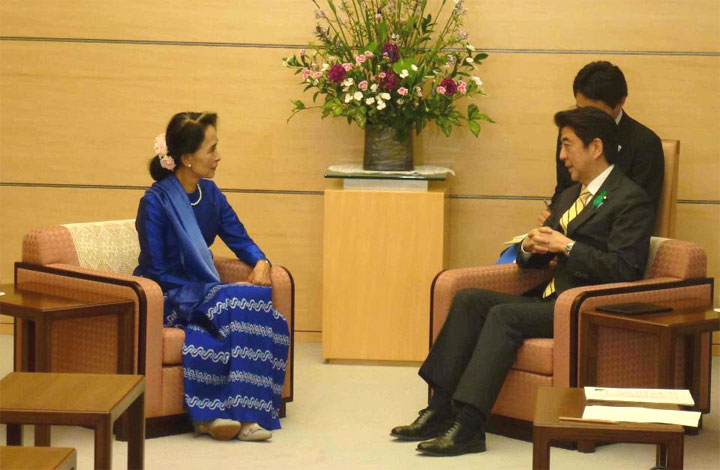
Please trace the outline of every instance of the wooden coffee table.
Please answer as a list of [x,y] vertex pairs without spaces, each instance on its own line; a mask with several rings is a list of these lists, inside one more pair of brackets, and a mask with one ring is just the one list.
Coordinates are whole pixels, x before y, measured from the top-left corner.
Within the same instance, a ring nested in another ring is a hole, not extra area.
[[583,311],[581,316],[580,342],[582,349],[579,366],[579,387],[593,385],[598,385],[596,377],[597,347],[597,332],[599,327],[603,327],[636,331],[654,335],[658,338],[658,351],[657,366],[658,388],[675,388],[675,357],[677,340],[683,336],[688,338],[685,359],[685,381],[696,403],[695,409],[699,410],[700,384],[701,334],[720,330],[720,314],[709,308],[679,309],[668,312],[630,316],[596,311]]
[[656,444],[656,465],[664,465],[669,469],[683,469],[684,428],[678,425],[633,423],[605,423],[585,421],[561,421],[559,417],[581,418],[586,404],[584,390],[579,388],[539,387],[533,425],[533,470],[549,469],[550,459],[550,443],[561,441],[595,441]]
[[12,372],[0,380],[0,423],[7,424],[7,445],[22,445],[22,424],[47,425],[78,425],[94,429],[95,437],[94,469],[110,469],[112,465],[112,425],[123,413],[127,412],[128,430],[128,469],[144,469],[144,446],[145,430],[144,407],[145,380],[143,376],[133,375],[87,374],[36,373]]
[[11,447],[0,446],[0,463],[3,468],[10,470],[74,470],[77,468],[76,459],[76,452],[74,448],[27,447],[9,446]]

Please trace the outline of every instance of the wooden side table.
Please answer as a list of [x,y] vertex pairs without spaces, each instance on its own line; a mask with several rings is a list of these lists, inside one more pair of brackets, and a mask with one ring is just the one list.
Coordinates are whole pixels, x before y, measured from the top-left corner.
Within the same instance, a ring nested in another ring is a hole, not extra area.
[[631,316],[593,311],[582,312],[580,332],[581,353],[579,367],[579,387],[590,385],[597,385],[597,332],[599,327],[604,327],[637,331],[655,335],[658,339],[658,368],[657,372],[659,388],[675,388],[675,357],[677,340],[681,337],[688,337],[685,370],[685,383],[690,384],[690,391],[697,405],[699,398],[700,384],[701,334],[720,330],[720,313],[714,311],[710,308],[699,309],[680,309],[669,312]]
[[[52,370],[51,345],[52,325],[54,320],[109,315],[116,315],[118,323],[118,373],[132,374],[135,346],[134,333],[134,305],[132,301],[109,297],[99,301],[87,301],[70,296],[64,297],[45,294],[29,285],[25,289],[16,287],[12,284],[2,284],[0,290],[6,294],[0,296],[0,314],[14,317],[25,327],[32,323],[33,328],[27,328],[28,334],[23,335],[21,366],[22,371],[50,372]],[[14,338],[17,342],[17,331]]]
[[561,441],[596,441],[653,444],[657,446],[656,465],[663,465],[670,469],[683,469],[684,428],[678,425],[641,423],[604,423],[584,421],[561,421],[559,417],[581,418],[586,404],[584,390],[576,388],[548,387],[539,387],[538,392],[533,427],[533,470],[549,470],[550,460],[550,443]]
[[71,448],[30,447],[0,446],[0,464],[2,464],[2,468],[16,470],[74,470],[77,468],[76,459],[76,450]]
[[92,428],[95,434],[94,469],[112,469],[112,424],[125,412],[128,417],[128,469],[144,469],[144,448],[145,430],[144,407],[145,380],[143,376],[132,375],[37,373],[14,372],[9,374],[0,381],[0,423],[8,424],[7,445],[22,445],[22,424],[49,425],[74,425]]

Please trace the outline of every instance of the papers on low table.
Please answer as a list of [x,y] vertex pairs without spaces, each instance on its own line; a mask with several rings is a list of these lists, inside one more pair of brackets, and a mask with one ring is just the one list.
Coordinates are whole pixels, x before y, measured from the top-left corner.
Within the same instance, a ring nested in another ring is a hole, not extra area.
[[695,404],[689,390],[669,389],[649,389],[627,388],[616,388],[584,386],[586,400],[612,401],[625,402],[650,403],[673,404],[691,406]]
[[701,413],[698,411],[687,411],[634,407],[590,405],[586,406],[582,418],[584,420],[595,420],[642,423],[661,423],[697,427]]

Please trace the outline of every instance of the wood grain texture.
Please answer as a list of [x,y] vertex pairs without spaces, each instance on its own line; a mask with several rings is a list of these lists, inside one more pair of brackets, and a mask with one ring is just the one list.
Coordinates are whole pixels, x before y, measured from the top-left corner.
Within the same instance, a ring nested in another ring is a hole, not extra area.
[[[718,51],[720,6],[715,0],[669,1],[640,0],[631,2],[620,0],[597,2],[590,0],[527,0],[512,2],[497,0],[484,0],[480,2],[466,2],[468,10],[464,28],[470,32],[474,44],[487,48],[613,50]],[[71,2],[4,0],[0,5],[3,35],[14,36],[108,38],[122,38],[140,40],[230,42],[283,44],[305,44],[312,39],[315,6],[309,0],[275,0],[271,2],[238,2],[230,0],[214,0],[180,6],[166,0],[131,0],[119,3],[93,0],[75,0]],[[428,11],[434,13],[440,0],[430,0]]]
[[[326,186],[321,174],[333,163],[362,161],[363,131],[338,119],[321,120],[315,109],[302,113],[287,124],[291,98],[304,97],[295,77],[279,63],[286,50],[121,45],[0,42],[0,100],[4,104],[0,122],[2,181],[90,184],[142,185],[146,182],[152,142],[174,112],[185,109],[209,109],[220,113],[219,132],[223,159],[218,181],[222,187],[320,191]],[[621,65],[629,78],[628,114],[653,128],[662,137],[681,141],[678,199],[720,200],[720,125],[716,117],[720,112],[720,60],[701,57],[664,57],[495,54],[478,70],[490,95],[476,103],[498,122],[484,126],[479,140],[460,128],[448,140],[433,125],[416,140],[416,164],[443,164],[457,169],[450,193],[459,194],[550,195],[554,186],[554,155],[556,131],[551,119],[555,111],[573,106],[572,80],[577,70],[590,60],[604,57]],[[27,165],[27,155],[32,155],[36,165]]]
[[376,191],[328,190],[325,194],[323,261],[323,355],[325,359],[354,360],[420,361],[424,359],[428,351],[430,285],[436,273],[444,268],[444,245],[445,207],[444,192]]

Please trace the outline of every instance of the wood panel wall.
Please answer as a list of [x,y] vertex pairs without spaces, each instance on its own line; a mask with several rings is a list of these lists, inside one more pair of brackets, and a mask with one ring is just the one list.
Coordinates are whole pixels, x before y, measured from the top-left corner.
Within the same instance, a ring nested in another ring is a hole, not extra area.
[[[0,5],[0,221],[0,281],[12,281],[12,263],[20,258],[21,236],[32,227],[62,223],[134,217],[138,198],[151,182],[146,170],[154,136],[161,132],[170,116],[180,110],[212,110],[219,113],[222,162],[216,178],[250,231],[275,262],[291,268],[297,285],[296,329],[316,336],[321,329],[322,191],[327,185],[321,174],[329,164],[362,160],[363,132],[338,120],[324,120],[308,111],[286,124],[291,100],[303,97],[295,77],[281,65],[281,58],[298,50],[311,39],[315,10],[310,0],[277,0],[270,2],[207,0],[185,4],[163,0],[96,1],[4,0]],[[476,46],[491,53],[479,71],[490,96],[476,102],[498,122],[484,127],[479,140],[460,129],[448,140],[432,127],[416,140],[416,163],[451,165],[458,175],[449,182],[451,220],[449,265],[453,267],[492,263],[501,249],[500,242],[529,228],[553,188],[555,135],[552,113],[575,104],[570,90],[575,72],[587,62],[603,59],[617,63],[626,73],[630,91],[626,111],[665,138],[681,140],[676,237],[701,243],[708,251],[710,276],[720,276],[720,93],[720,3],[715,0],[675,1],[482,0],[470,3],[465,26]]]

